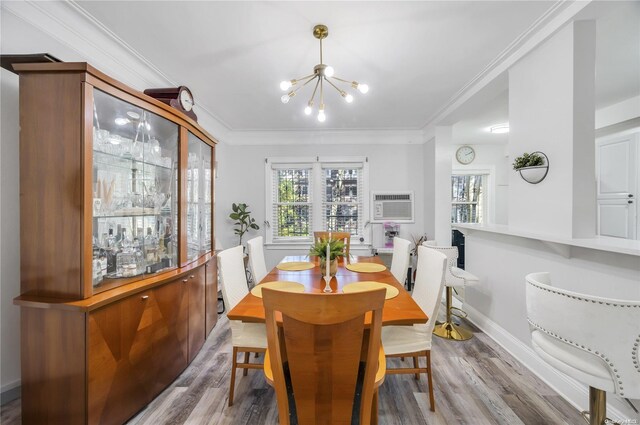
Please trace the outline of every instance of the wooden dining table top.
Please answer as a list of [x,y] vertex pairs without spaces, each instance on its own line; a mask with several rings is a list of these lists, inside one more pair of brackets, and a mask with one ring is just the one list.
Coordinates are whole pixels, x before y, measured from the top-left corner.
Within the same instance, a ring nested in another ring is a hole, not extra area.
[[[325,282],[322,271],[319,266],[319,259],[315,257],[301,256],[286,256],[281,263],[300,261],[311,262],[315,264],[314,268],[302,271],[284,271],[274,267],[259,284],[276,281],[289,281],[301,283],[305,286],[305,293],[319,293],[330,296],[342,293],[342,289],[345,285],[356,282],[373,281],[389,284],[399,289],[399,293],[396,297],[386,300],[383,310],[382,325],[408,325],[426,323],[428,319],[426,315],[405,289],[394,277],[387,268],[382,272],[366,273],[353,272],[344,267],[350,263],[374,263],[383,264],[379,256],[367,257],[360,256],[340,259],[336,275],[330,280],[331,293],[324,293]],[[249,293],[234,307],[228,312],[227,317],[231,320],[237,320],[245,322],[265,323],[265,314],[262,299]]]

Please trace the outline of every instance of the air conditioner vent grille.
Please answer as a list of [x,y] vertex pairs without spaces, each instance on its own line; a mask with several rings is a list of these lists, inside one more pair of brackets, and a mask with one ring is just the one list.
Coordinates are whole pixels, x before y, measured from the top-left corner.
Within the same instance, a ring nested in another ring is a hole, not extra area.
[[376,194],[374,200],[377,201],[385,201],[400,200],[411,201],[411,194],[406,193],[408,194]]

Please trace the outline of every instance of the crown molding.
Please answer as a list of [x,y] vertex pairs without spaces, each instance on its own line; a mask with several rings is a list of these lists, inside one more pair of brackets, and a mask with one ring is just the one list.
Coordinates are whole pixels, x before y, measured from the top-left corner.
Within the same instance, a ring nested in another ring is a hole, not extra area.
[[[140,91],[150,87],[159,87],[178,86],[177,81],[163,72],[141,54],[88,13],[79,5],[73,1],[59,2],[40,2],[27,0],[23,1],[3,1],[1,7],[4,11],[12,14],[26,23],[43,32],[78,54],[78,57],[105,73]],[[201,105],[196,105],[195,110],[199,118],[199,123],[220,140],[224,140],[231,129],[226,123]]]
[[435,127],[444,121],[448,116],[500,75],[508,69],[570,21],[581,11],[593,1],[591,0],[560,0],[555,3],[526,30],[511,43],[479,73],[474,77],[457,92],[435,113],[430,117],[422,128],[426,135],[435,134]]
[[293,130],[281,131],[230,131],[228,143],[232,145],[355,145],[391,145],[420,144],[424,143],[423,130],[328,130],[312,131],[303,130],[297,131]]

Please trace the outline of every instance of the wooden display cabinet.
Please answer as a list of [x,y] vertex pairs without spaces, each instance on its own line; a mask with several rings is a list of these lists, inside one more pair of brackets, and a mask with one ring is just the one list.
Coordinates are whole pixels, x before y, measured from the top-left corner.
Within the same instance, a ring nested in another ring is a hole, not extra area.
[[197,355],[217,320],[217,270],[213,251],[215,139],[188,116],[109,77],[85,63],[15,64],[14,69],[20,76],[20,119],[21,295],[13,301],[21,307],[22,423],[119,424],[131,417],[171,383]]

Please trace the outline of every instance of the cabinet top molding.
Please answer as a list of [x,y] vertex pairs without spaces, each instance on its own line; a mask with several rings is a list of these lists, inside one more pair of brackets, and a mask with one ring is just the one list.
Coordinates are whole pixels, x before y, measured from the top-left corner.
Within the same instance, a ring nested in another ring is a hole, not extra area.
[[56,63],[17,63],[13,65],[14,71],[19,74],[36,73],[75,73],[80,72],[85,73],[95,78],[128,94],[155,106],[161,109],[172,116],[174,121],[190,129],[194,129],[215,144],[219,142],[195,121],[174,108],[124,84],[112,78],[85,62],[58,62]]

